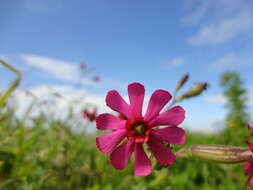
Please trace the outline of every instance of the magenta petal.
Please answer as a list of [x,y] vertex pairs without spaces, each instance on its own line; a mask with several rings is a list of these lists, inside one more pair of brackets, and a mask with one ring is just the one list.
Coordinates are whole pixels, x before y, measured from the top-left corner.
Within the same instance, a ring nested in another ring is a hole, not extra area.
[[152,120],[149,124],[151,125],[149,126],[154,126],[165,125],[174,126],[178,125],[184,121],[185,117],[185,111],[182,107],[178,106],[176,106],[172,108],[159,115]]
[[125,127],[126,121],[127,120],[122,120],[118,117],[115,116],[111,114],[103,114],[99,115],[96,119],[96,124],[98,129],[101,130],[105,130],[120,129]]
[[104,135],[96,138],[96,142],[97,146],[101,152],[106,153],[111,153],[120,142],[125,136],[126,135],[126,131],[125,129],[121,129]]
[[131,108],[132,106],[132,110],[134,113],[136,118],[137,117],[141,117],[142,115],[142,109],[143,103],[145,92],[144,86],[139,83],[133,83],[128,86],[128,92]]
[[150,121],[151,120],[158,115],[161,110],[168,102],[171,98],[172,97],[170,93],[164,90],[156,90],[152,95],[149,102],[146,113],[144,117],[145,122],[146,121]]
[[248,129],[250,134],[253,136],[253,129],[248,122],[246,126]]
[[143,149],[143,147],[141,143],[137,143],[136,142],[135,147],[134,158],[135,156],[134,165],[134,172],[135,176],[145,176],[149,175],[152,171],[152,166],[151,162],[147,156]]
[[243,164],[244,172],[246,175],[253,175],[253,162],[244,162]]
[[113,165],[115,169],[121,170],[125,168],[129,160],[134,148],[133,143],[134,142],[127,141],[114,150],[110,156],[110,160],[112,165]]
[[166,166],[170,165],[175,161],[176,157],[171,151],[172,150],[168,147],[167,147],[156,139],[151,137],[148,143],[150,148],[153,153],[153,154],[159,163],[161,165]]
[[171,144],[174,144],[181,145],[185,143],[186,139],[185,131],[181,128],[174,126],[172,127],[168,127],[160,129],[157,129],[152,131],[151,135],[155,136],[158,139],[160,139],[167,142]]
[[246,183],[250,184],[251,187],[253,187],[253,176],[251,176],[248,178],[248,182]]
[[113,90],[111,91],[109,91],[106,97],[106,103],[108,107],[109,107],[113,110],[120,113],[129,119],[133,118],[133,115],[130,107],[125,101],[119,94],[117,91]]

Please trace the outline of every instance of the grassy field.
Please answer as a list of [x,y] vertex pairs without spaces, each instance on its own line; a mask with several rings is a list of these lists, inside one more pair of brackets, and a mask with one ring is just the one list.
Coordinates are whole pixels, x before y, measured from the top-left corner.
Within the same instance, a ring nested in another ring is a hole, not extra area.
[[[217,164],[196,159],[178,159],[171,167],[161,167],[155,164],[153,173],[149,176],[145,177],[134,177],[132,171],[132,162],[124,171],[118,171],[112,168],[108,161],[107,156],[98,151],[95,144],[95,135],[88,135],[84,133],[77,133],[71,130],[72,127],[58,121],[50,121],[49,127],[45,125],[47,118],[41,115],[33,119],[33,127],[25,127],[25,121],[18,119],[13,116],[14,108],[5,109],[0,122],[0,161],[1,165],[0,176],[0,189],[37,190],[35,189],[60,190],[96,190],[100,189],[107,190],[116,189],[125,190],[166,189],[164,190],[197,189],[207,190],[216,189],[229,189],[234,190],[243,188],[246,180],[242,170],[242,164],[230,165]],[[200,135],[188,133],[188,138],[186,146],[194,144],[213,144],[222,143],[223,139],[220,135],[215,136],[209,135]]]

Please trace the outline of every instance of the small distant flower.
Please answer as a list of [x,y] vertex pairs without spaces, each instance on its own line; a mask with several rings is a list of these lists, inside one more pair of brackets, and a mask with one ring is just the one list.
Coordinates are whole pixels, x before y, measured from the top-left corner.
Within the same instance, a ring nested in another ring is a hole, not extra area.
[[94,108],[92,112],[87,109],[84,109],[83,112],[83,117],[87,119],[92,122],[96,119],[97,115],[97,108]]
[[[249,176],[247,181],[247,185],[248,184],[252,185],[250,186],[253,187],[253,162],[244,162],[244,171],[245,175]],[[248,146],[252,153],[253,151],[253,144],[247,139],[245,139],[245,141],[248,145]],[[250,124],[247,124],[247,127],[252,137],[253,135],[253,128],[251,128]]]
[[95,76],[92,78],[93,82],[100,82],[100,77],[99,76]]
[[87,69],[86,65],[83,63],[81,64],[80,65],[80,69],[83,71]]
[[26,90],[25,93],[27,96],[32,96],[30,97],[36,98],[36,97],[30,90]]
[[[128,94],[130,102],[130,105],[127,104],[117,91],[113,90],[108,92],[106,99],[107,106],[120,114],[120,117],[105,113],[98,116],[96,120],[97,128],[100,130],[111,130],[113,131],[97,138],[96,141],[98,147],[100,151],[106,154],[110,154],[110,161],[114,168],[120,170],[125,168],[133,152],[134,154],[134,174],[137,176],[145,176],[150,174],[152,170],[152,165],[150,160],[144,150],[144,144],[148,144],[147,145],[160,165],[166,166],[170,165],[175,161],[175,157],[170,148],[165,145],[167,143],[181,145],[185,143],[186,138],[184,130],[176,126],[182,123],[185,117],[185,112],[183,108],[179,106],[176,106],[162,113],[159,113],[172,97],[170,93],[164,90],[156,90],[151,97],[148,104],[147,110],[144,116],[142,114],[142,108],[145,91],[144,86],[138,83],[133,83],[128,86]],[[156,129],[154,128],[159,126],[169,126],[164,128]]]

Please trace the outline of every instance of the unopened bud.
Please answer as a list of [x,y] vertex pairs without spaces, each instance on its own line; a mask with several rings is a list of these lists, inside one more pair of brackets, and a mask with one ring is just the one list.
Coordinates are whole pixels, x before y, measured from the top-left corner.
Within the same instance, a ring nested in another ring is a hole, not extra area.
[[194,97],[200,95],[205,89],[206,91],[206,89],[208,85],[206,82],[200,82],[202,83],[197,83],[192,86],[188,91],[177,99],[177,101],[182,101],[184,99]]
[[206,160],[222,163],[237,163],[247,161],[253,161],[253,153],[248,149],[250,148],[237,147],[221,145],[197,145],[186,149],[184,148],[179,150],[176,154],[177,157],[194,157]]
[[176,86],[175,92],[176,92],[183,87],[183,85],[187,82],[189,78],[189,74],[188,73],[182,76],[182,77],[178,82]]

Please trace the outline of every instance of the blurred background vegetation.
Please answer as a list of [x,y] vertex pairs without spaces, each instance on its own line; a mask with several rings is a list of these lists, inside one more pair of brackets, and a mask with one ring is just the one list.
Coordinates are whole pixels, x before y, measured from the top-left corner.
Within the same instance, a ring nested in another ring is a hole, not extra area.
[[[0,111],[0,189],[7,190],[108,190],[116,189],[125,190],[182,190],[186,189],[197,190],[221,190],[228,189],[233,190],[244,189],[247,178],[243,173],[242,164],[227,165],[223,164],[217,164],[192,158],[182,159],[178,159],[172,166],[166,167],[161,167],[154,164],[154,170],[150,176],[144,177],[137,177],[133,176],[132,167],[132,162],[128,165],[127,169],[120,171],[115,170],[109,163],[107,156],[98,151],[95,144],[95,137],[99,134],[86,134],[88,133],[72,130],[71,124],[67,124],[67,120],[72,120],[71,116],[64,122],[55,119],[49,118],[42,113],[32,119],[29,117],[32,109],[28,109],[23,118],[18,118],[15,114],[15,105],[6,103],[6,96],[4,100],[3,99],[7,91],[10,95],[12,91],[18,85],[21,76],[14,82],[9,90],[2,92],[1,97],[3,104]],[[243,88],[243,84],[239,75],[234,72],[227,72],[222,75],[220,79],[220,84],[223,90],[223,93],[227,100],[227,117],[224,118],[225,124],[223,130],[216,134],[202,134],[187,132],[187,142],[185,147],[195,144],[226,144],[231,145],[246,146],[243,141],[243,137],[248,135],[245,123],[250,120],[247,110],[247,91]],[[179,147],[174,148],[175,152]],[[9,98],[9,103],[13,100]],[[38,106],[34,104],[30,106]]]

